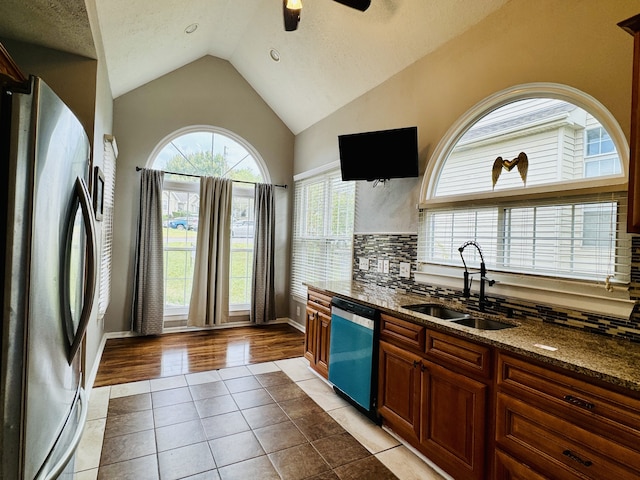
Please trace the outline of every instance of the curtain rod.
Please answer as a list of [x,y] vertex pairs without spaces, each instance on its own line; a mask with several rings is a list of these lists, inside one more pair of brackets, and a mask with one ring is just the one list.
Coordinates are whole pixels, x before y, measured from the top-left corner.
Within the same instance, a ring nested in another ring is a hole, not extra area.
[[[162,171],[166,174],[185,176],[197,178],[201,178],[201,175],[182,173],[167,171]],[[232,180],[233,182],[240,183],[256,185],[257,182],[246,181],[240,180]],[[271,184],[276,187],[287,189],[289,187],[285,184]],[[136,171],[139,171],[143,169],[142,167],[136,166]]]

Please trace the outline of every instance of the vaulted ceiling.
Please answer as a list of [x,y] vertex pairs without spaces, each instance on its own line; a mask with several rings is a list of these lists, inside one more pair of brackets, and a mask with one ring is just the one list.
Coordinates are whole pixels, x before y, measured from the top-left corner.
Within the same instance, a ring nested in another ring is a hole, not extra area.
[[[96,11],[113,97],[120,96],[205,55],[212,55],[229,61],[295,134],[314,124],[463,32],[505,4],[509,0],[373,0],[368,11],[360,12],[330,0],[304,0],[299,27],[295,32],[284,32],[281,0],[85,0],[3,0],[0,4],[0,36],[37,44],[90,57],[96,57],[87,11]],[[185,31],[191,24],[197,24],[197,29],[188,35]],[[276,62],[270,54],[274,49],[280,57]]]

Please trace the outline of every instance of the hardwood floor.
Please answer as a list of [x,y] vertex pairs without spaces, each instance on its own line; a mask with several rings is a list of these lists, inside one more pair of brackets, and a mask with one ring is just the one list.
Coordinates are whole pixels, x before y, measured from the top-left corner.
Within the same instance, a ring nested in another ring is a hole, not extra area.
[[224,368],[302,356],[304,352],[304,334],[286,324],[229,328],[203,331],[174,333],[157,336],[111,339],[107,341],[99,366],[94,386],[97,387]]

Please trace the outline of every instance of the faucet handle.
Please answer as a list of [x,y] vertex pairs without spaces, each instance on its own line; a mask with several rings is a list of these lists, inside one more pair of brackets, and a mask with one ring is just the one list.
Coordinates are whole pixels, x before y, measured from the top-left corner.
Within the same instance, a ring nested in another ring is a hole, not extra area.
[[470,282],[469,273],[466,269],[463,273],[463,281],[464,285],[463,290],[463,297],[468,298],[470,297]]
[[483,280],[487,282],[489,286],[493,286],[496,282],[495,280],[487,278],[488,277],[482,277],[482,281]]

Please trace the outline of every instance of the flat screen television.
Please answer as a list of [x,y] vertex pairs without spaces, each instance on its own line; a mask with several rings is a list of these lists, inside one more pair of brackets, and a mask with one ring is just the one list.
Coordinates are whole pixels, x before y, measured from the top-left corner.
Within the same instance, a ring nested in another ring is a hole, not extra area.
[[364,180],[371,181],[395,178],[417,177],[419,175],[418,156],[417,127],[407,127],[403,128],[343,135],[338,136],[342,180]]

